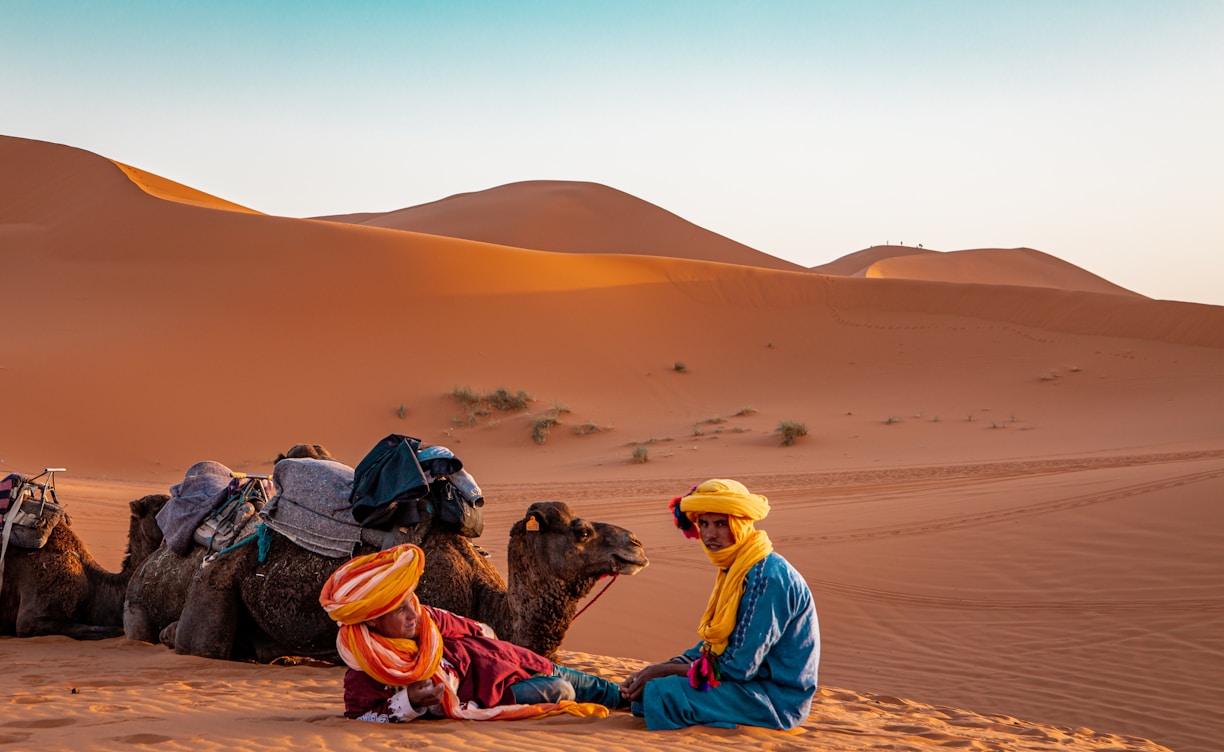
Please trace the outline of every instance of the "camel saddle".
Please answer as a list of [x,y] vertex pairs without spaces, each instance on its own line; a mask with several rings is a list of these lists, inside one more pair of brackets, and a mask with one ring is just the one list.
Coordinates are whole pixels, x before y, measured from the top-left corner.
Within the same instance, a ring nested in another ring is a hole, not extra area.
[[42,549],[56,525],[68,517],[62,506],[54,501],[31,499],[29,490],[24,484],[28,477],[14,472],[0,480],[0,518],[3,522],[3,547],[10,545],[30,549]]

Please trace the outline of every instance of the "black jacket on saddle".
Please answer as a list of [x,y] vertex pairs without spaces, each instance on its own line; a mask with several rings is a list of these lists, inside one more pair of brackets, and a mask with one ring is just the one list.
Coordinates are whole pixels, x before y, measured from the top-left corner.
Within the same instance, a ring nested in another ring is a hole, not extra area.
[[417,456],[420,439],[403,435],[391,434],[379,442],[356,466],[351,500],[353,517],[361,526],[378,528],[387,526],[401,506],[408,505],[398,519],[400,524],[417,524],[421,518],[415,502],[429,494],[429,485]]

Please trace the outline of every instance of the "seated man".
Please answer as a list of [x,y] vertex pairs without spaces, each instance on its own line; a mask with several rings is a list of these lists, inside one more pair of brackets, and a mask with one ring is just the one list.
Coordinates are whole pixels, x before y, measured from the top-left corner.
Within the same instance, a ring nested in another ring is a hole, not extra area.
[[324,586],[319,602],[341,626],[337,639],[338,651],[349,668],[344,681],[345,717],[382,722],[411,720],[424,714],[483,720],[541,717],[558,713],[606,716],[609,709],[622,706],[622,689],[606,679],[563,667],[527,649],[498,639],[486,624],[419,603],[414,591],[424,565],[424,553],[415,545],[406,544],[354,559],[337,569]]
[[754,522],[769,514],[767,498],[750,492],[736,480],[712,479],[694,488],[689,495],[672,499],[672,511],[677,525],[687,537],[700,537],[707,555],[718,571],[714,589],[698,629],[699,643],[685,653],[632,674],[622,685],[632,703],[633,715],[644,716],[648,729],[675,729],[693,725],[730,726],[741,724],[790,730],[807,719],[816,689],[820,645],[817,618],[810,590],[800,574],[774,550],[766,532],[754,529]]

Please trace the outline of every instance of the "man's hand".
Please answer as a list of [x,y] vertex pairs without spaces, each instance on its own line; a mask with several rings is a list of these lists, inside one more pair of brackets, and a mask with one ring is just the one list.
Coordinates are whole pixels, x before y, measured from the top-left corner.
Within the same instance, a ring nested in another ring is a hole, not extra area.
[[649,665],[631,675],[621,684],[622,695],[631,701],[640,701],[646,683],[653,679],[667,676],[686,675],[689,668],[688,664],[676,662],[665,662]]
[[444,686],[427,679],[410,684],[405,688],[409,700],[414,707],[421,709],[440,704],[444,693]]

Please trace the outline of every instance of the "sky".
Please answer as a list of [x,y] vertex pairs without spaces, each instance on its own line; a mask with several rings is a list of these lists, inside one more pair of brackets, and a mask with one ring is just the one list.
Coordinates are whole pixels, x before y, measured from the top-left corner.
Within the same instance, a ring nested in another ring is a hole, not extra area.
[[990,247],[1035,247],[1148,297],[1224,306],[1224,0],[820,0],[729,2],[718,0],[595,0],[240,2],[0,0],[0,133],[80,147],[266,213],[296,217],[388,211],[522,180],[582,180],[612,186],[751,247],[809,267],[889,242],[946,251]]

